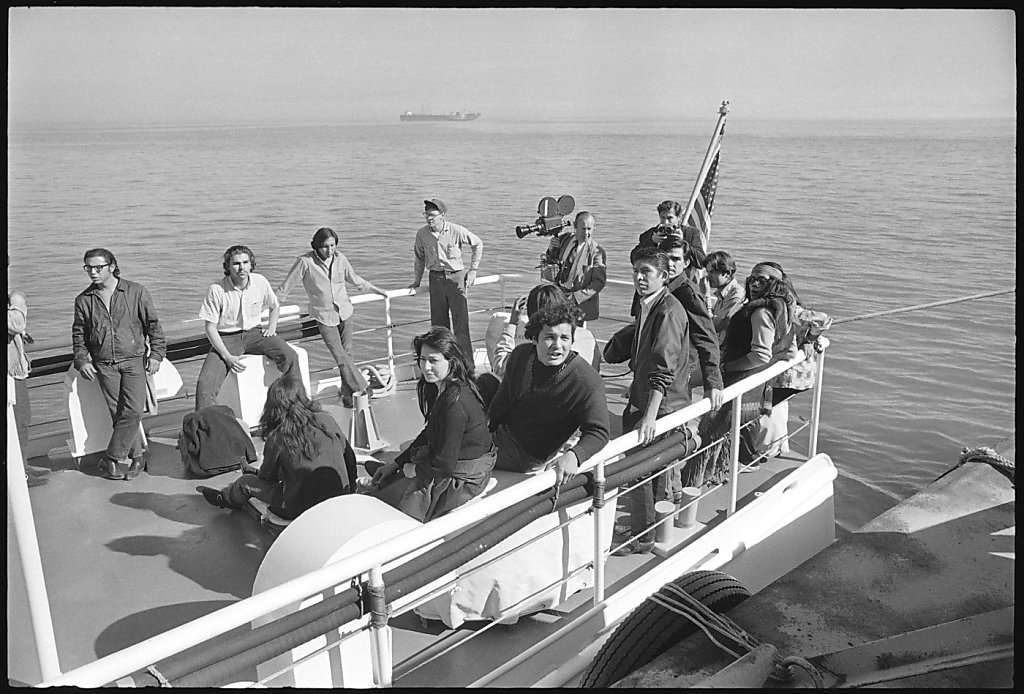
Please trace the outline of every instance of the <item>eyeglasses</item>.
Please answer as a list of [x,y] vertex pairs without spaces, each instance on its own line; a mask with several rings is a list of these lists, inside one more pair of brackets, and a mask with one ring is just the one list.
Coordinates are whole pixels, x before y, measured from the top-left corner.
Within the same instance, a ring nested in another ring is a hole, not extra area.
[[103,263],[105,264],[91,265],[86,264],[82,266],[84,271],[87,273],[94,271],[100,271],[105,268],[109,267],[110,263]]
[[758,276],[750,275],[747,281],[751,284],[762,284],[768,282],[768,278],[764,276],[756,275]]

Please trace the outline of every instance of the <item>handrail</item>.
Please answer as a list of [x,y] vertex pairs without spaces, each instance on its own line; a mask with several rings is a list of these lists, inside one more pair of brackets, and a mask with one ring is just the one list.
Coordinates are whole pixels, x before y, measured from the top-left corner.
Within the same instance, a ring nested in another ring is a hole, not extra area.
[[[71,350],[73,346],[71,342],[48,341],[34,343],[32,352],[50,352],[60,350]],[[512,279],[526,277],[521,273],[502,273],[478,277],[474,284],[476,286],[499,283],[506,279]],[[280,309],[279,322],[283,319],[288,321],[302,318],[303,314],[300,304],[283,304]],[[383,301],[385,297],[375,293],[366,293],[351,296],[350,300],[353,305],[378,301]],[[424,292],[417,292],[407,288],[386,291],[388,299],[392,299],[411,296],[422,295]],[[174,327],[186,327],[190,324],[200,322],[201,318],[188,318],[177,322]],[[269,317],[269,311],[265,310],[261,314],[261,321]]]
[[[555,482],[555,471],[548,469],[474,503],[461,507],[420,527],[305,575],[291,580],[71,671],[44,683],[48,686],[102,686],[225,632],[251,622],[255,619],[338,585],[468,527],[513,504],[549,489]],[[802,351],[793,359],[779,362],[724,389],[722,398],[729,400],[761,385],[805,359]],[[581,466],[581,472],[586,472],[638,446],[640,441],[638,431],[630,431],[614,439]],[[711,410],[710,401],[705,398],[655,421],[655,436],[663,434]]]

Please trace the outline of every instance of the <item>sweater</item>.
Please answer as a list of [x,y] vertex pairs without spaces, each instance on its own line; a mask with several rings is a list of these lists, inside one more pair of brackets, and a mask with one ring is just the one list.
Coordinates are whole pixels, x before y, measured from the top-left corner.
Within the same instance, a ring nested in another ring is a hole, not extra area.
[[449,381],[444,390],[431,407],[424,428],[407,449],[398,455],[395,460],[399,465],[412,461],[413,450],[425,445],[430,458],[430,466],[441,475],[450,475],[456,468],[459,460],[473,460],[485,455],[492,448],[492,441],[483,405],[465,384]]
[[538,386],[533,385],[533,368],[537,361],[535,344],[527,343],[516,347],[509,357],[504,378],[490,406],[489,415],[491,431],[504,424],[527,453],[541,460],[548,458],[579,428],[580,438],[572,450],[581,464],[602,449],[609,439],[610,426],[604,385],[599,375],[584,358],[572,351],[554,375]]

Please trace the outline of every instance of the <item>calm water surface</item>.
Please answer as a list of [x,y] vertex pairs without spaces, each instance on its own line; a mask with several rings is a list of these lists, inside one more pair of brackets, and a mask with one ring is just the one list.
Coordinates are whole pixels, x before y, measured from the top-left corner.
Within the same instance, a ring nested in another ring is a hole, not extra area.
[[[124,275],[149,287],[170,334],[199,331],[194,319],[209,283],[221,277],[220,255],[227,246],[245,242],[256,251],[258,270],[277,283],[318,226],[332,226],[357,270],[383,287],[398,288],[412,280],[411,244],[425,197],[445,198],[452,218],[482,236],[486,245],[482,271],[530,273],[547,240],[515,238],[514,225],[533,221],[540,196],[570,194],[597,218],[597,236],[608,252],[611,276],[628,277],[627,255],[638,234],[657,220],[656,204],[667,197],[687,200],[715,120],[697,123],[502,123],[484,119],[471,123],[314,125],[297,127],[137,128],[19,132],[8,135],[8,221],[11,283],[29,296],[31,332],[41,344],[69,343],[73,297],[88,284],[80,268],[83,250],[102,245],[116,252]],[[746,122],[734,111],[725,136],[711,247],[732,252],[744,276],[755,261],[775,259],[791,274],[803,301],[838,318],[1015,286],[1016,142],[1013,122]],[[902,499],[955,463],[961,446],[992,445],[1014,434],[1015,299],[1012,295],[835,327],[831,333],[819,449],[829,452],[844,473],[838,492],[853,507],[873,494]],[[603,315],[625,315],[627,295],[608,292]],[[396,319],[422,317],[428,312],[425,298],[396,311]],[[356,322],[365,327],[380,322],[375,309],[362,307]],[[498,303],[497,295],[480,288],[476,301]]]

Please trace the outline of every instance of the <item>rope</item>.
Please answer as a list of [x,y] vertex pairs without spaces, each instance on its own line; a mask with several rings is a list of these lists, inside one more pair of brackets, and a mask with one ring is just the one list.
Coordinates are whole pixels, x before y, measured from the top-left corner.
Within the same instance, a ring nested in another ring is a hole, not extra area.
[[[669,583],[649,598],[650,601],[687,619],[703,632],[712,643],[735,660],[760,646],[762,642],[744,630],[727,616],[718,614],[677,586]],[[776,655],[769,679],[779,682],[789,682],[795,677],[794,669],[801,669],[807,672],[811,679],[815,688],[823,688],[824,678],[814,665],[805,659],[798,656],[781,657]],[[726,645],[723,641],[731,643]]]
[[844,323],[878,317],[937,307],[984,298],[1015,293],[1015,287],[1011,289],[982,293],[965,297],[922,304],[906,307],[876,312],[840,319],[836,319],[832,321],[832,326]]
[[989,447],[982,446],[977,448],[962,448],[960,458],[956,467],[958,467],[966,463],[986,463],[994,467],[1008,478],[1015,484],[1015,462],[1010,460],[993,449]]

